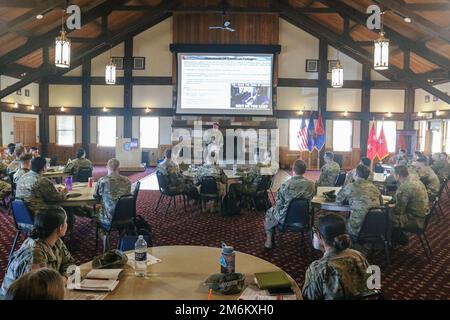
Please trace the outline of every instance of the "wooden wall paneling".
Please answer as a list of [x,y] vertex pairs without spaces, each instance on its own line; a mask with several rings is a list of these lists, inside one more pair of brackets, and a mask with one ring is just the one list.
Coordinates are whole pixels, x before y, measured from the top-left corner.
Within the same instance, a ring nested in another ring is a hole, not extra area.
[[91,156],[90,160],[96,165],[105,165],[109,159],[114,158],[115,156],[115,147],[101,147],[96,144],[91,143],[89,146],[89,151]]
[[66,164],[68,159],[74,159],[76,156],[76,150],[80,148],[83,145],[79,144],[75,144],[72,146],[64,146],[58,145],[55,143],[49,143],[48,146],[48,156],[51,157],[55,155],[57,159],[58,164]]

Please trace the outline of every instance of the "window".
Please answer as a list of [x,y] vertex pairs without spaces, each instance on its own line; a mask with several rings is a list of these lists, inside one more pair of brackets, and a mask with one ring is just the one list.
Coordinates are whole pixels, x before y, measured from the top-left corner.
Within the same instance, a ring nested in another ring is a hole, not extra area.
[[419,121],[418,124],[418,135],[419,151],[424,152],[425,150],[426,139],[427,123],[426,121]]
[[98,137],[98,145],[100,146],[111,147],[115,147],[116,143],[116,117],[100,116],[102,117],[98,117],[97,130],[98,134],[97,139]]
[[[289,119],[289,150],[292,151],[298,151],[300,150],[298,145],[297,136],[298,133],[300,128],[301,123],[301,119]],[[309,120],[310,119],[305,119],[306,126],[308,126]]]
[[159,142],[159,117],[140,117],[140,148],[158,148]]
[[384,132],[387,144],[388,150],[388,152],[393,153],[395,152],[396,146],[396,134],[397,136],[396,127],[396,121],[378,121],[376,122],[377,132],[377,137],[378,139],[382,126]]
[[57,144],[60,145],[69,146],[73,146],[75,142],[75,117],[73,116],[56,116],[56,128]]
[[437,121],[438,122],[431,122],[430,127],[432,138],[431,152],[434,153],[438,153],[442,151],[442,135],[441,122]]
[[333,123],[333,151],[337,151],[348,152],[352,151],[352,120],[334,120]]

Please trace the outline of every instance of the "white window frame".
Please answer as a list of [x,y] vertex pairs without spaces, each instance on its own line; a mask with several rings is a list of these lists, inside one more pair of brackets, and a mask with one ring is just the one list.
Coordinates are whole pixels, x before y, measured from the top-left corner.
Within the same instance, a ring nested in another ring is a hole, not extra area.
[[[353,121],[351,120],[333,120],[332,137],[332,142],[333,151],[336,152],[352,152],[353,132]],[[348,148],[338,148],[338,144],[334,144],[338,141],[340,141],[345,138],[342,132],[338,135],[340,139],[335,139],[335,131],[336,123],[349,123],[350,125],[350,135],[348,138]]]
[[115,147],[115,144],[117,143],[114,142],[114,145],[110,145],[100,144],[100,127],[99,122],[100,124],[100,119],[105,118],[114,118],[115,122],[115,133],[114,140],[115,142],[117,138],[117,117],[115,116],[98,116],[97,119],[97,145],[101,147]]
[[[59,146],[72,146],[75,144],[76,140],[76,129],[75,116],[67,115],[57,115],[56,118],[56,144]],[[59,134],[60,131],[71,131],[73,132],[73,136],[72,143],[66,144],[64,144],[60,143]],[[73,129],[59,129],[59,121],[62,117],[71,119],[73,124]]]
[[[139,120],[139,144],[141,148],[152,149],[158,148],[159,147],[160,135],[159,131],[160,127],[160,121],[159,117],[151,116],[141,116]],[[157,127],[157,136],[156,145],[152,146],[148,146],[143,144],[144,139],[142,139],[143,134],[142,133],[143,124],[142,126],[143,119],[144,120],[149,118],[153,118],[156,119]]]

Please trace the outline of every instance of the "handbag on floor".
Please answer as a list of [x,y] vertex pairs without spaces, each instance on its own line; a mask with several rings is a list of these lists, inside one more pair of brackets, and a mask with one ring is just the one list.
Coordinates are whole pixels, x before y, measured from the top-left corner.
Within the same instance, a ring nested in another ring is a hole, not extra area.
[[237,203],[237,199],[235,197],[232,193],[227,193],[223,199],[222,201],[221,210],[221,215],[224,216],[232,216],[240,214],[240,208]]

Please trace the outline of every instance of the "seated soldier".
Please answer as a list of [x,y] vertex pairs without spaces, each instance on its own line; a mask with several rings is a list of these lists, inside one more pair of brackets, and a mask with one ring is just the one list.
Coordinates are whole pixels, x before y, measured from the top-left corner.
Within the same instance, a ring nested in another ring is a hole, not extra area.
[[18,184],[17,183],[20,178],[21,177],[25,174],[31,170],[32,153],[25,153],[21,155],[20,160],[20,167],[14,174],[13,179],[14,183]]
[[319,218],[319,223],[318,230],[314,231],[313,245],[315,249],[320,250],[325,253],[322,258],[311,263],[306,272],[305,279],[302,291],[303,299],[308,300],[326,300],[351,299],[364,294],[368,293],[367,282],[369,275],[367,271],[369,264],[365,257],[358,251],[350,249],[351,243],[350,237],[346,233],[346,228],[344,219],[336,214],[328,214]]
[[11,163],[15,158],[14,153],[16,146],[17,145],[13,143],[9,143],[7,147],[7,152],[5,162],[7,165]]
[[7,170],[7,175],[9,175],[14,172],[18,170],[20,167],[20,157],[24,152],[25,154],[25,148],[22,146],[17,146],[16,148],[15,146],[14,155],[15,159],[8,165]]
[[289,204],[294,199],[304,199],[311,200],[315,194],[315,185],[314,181],[308,180],[303,176],[306,171],[306,163],[299,159],[294,162],[292,170],[293,170],[293,176],[281,185],[277,193],[277,197],[274,206],[267,210],[266,214],[264,227],[266,234],[266,241],[264,245],[266,249],[272,249],[273,241],[274,228],[278,225],[283,223],[286,217]]
[[38,148],[33,146],[33,147],[30,148],[30,153],[32,154],[32,158],[35,158],[40,156]]
[[179,192],[184,193],[190,196],[194,193],[193,189],[194,189],[192,182],[188,181],[184,179],[179,167],[177,163],[172,160],[172,149],[165,149],[165,158],[162,162],[157,165],[157,172],[165,176],[167,180],[169,191],[179,193]]
[[46,169],[46,158],[38,157],[31,161],[31,170],[23,175],[19,180],[16,187],[16,197],[24,200],[33,214],[39,210],[45,210],[54,207],[59,207],[59,203],[66,199],[67,190],[64,187],[57,190],[51,181],[42,175]]
[[368,179],[370,171],[365,165],[359,164],[356,169],[353,183],[348,184],[339,191],[336,198],[336,202],[341,204],[346,201],[348,201],[350,208],[350,215],[347,224],[347,230],[350,235],[354,237],[357,237],[363,222],[370,208],[377,207],[383,204],[381,194],[377,187],[370,181]]
[[326,151],[324,157],[325,164],[321,169],[321,170],[319,178],[317,182],[317,186],[334,186],[340,171],[340,167],[338,163],[334,161],[334,155],[332,152]]
[[432,170],[434,171],[440,180],[441,183],[450,176],[450,164],[448,160],[448,156],[446,152],[441,152],[439,155],[438,159],[431,165]]
[[74,261],[61,238],[65,235],[68,227],[66,212],[60,207],[37,212],[34,218],[34,228],[29,238],[26,239],[18,250],[13,255],[8,266],[0,291],[0,295],[4,295],[12,283],[26,273],[30,271],[45,267],[53,269],[59,272],[62,276],[66,276],[67,269]]
[[69,161],[67,165],[65,166],[64,171],[65,173],[69,173],[75,177],[77,177],[79,169],[82,168],[91,168],[91,170],[93,166],[91,161],[87,159],[86,158],[86,154],[85,149],[81,148],[77,150],[76,155],[76,159]]
[[195,180],[193,185],[200,186],[202,182],[205,177],[213,177],[216,181],[218,193],[220,198],[224,196],[226,189],[227,181],[227,177],[224,172],[222,168],[217,165],[215,159],[216,155],[214,151],[212,151],[210,156],[206,158],[206,161],[204,165],[200,167],[196,174]]
[[429,207],[429,201],[426,188],[420,180],[409,175],[407,167],[404,165],[400,165],[395,167],[394,175],[396,180],[400,183],[400,185],[393,198],[393,202],[395,202],[395,206],[392,212],[391,218],[392,226],[392,242],[400,244],[406,244],[408,241],[405,231],[413,229],[422,229],[424,226],[425,218],[428,213]]
[[[107,168],[108,174],[105,176],[100,178],[97,183],[95,193],[95,197],[100,198],[101,200],[101,209],[98,218],[99,222],[105,227],[109,227],[112,221],[114,210],[119,199],[122,195],[130,194],[131,190],[131,183],[128,178],[119,174],[120,170],[120,162],[114,158],[107,161]],[[126,224],[128,221],[124,221]]]
[[400,149],[398,154],[394,156],[391,160],[391,163],[395,165],[407,165],[409,161],[407,154],[405,149]]
[[421,181],[426,187],[430,203],[433,202],[439,193],[440,187],[440,180],[436,174],[427,163],[428,163],[427,159],[424,157],[417,159],[415,165],[417,169],[417,172]]
[[[359,165],[363,165],[367,167],[368,168],[370,173],[369,174],[368,180],[370,181],[374,181],[373,180],[374,175],[372,171],[370,171],[371,161],[368,157],[361,157],[359,164]],[[346,178],[344,184],[344,186],[355,181],[354,177],[356,172],[356,168],[351,171],[347,173]]]

